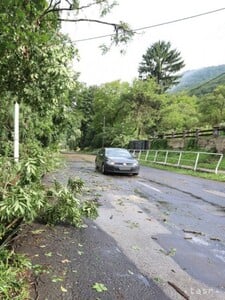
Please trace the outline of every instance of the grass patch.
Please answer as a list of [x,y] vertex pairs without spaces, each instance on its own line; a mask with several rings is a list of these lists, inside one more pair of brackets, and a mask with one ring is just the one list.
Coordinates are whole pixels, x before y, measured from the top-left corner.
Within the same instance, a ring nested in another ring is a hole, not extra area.
[[165,170],[176,173],[187,175],[189,175],[201,178],[212,180],[223,182],[225,182],[225,174],[218,174],[205,172],[195,171],[178,167],[176,167],[168,166],[150,162],[140,161],[140,163],[141,165],[151,167],[157,169]]

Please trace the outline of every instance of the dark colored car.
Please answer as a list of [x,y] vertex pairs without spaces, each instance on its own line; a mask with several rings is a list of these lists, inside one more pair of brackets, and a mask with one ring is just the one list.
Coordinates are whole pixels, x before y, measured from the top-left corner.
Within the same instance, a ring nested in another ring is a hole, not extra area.
[[139,164],[138,162],[127,149],[121,148],[102,148],[98,153],[95,159],[95,163],[96,169],[100,170],[103,174],[109,173],[113,173],[128,174],[138,175],[139,171]]

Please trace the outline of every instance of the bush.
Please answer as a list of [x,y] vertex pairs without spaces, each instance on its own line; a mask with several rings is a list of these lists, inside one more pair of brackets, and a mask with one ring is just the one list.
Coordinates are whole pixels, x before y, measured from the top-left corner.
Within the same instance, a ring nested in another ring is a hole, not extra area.
[[31,268],[31,264],[28,259],[21,255],[16,254],[12,251],[4,249],[0,249],[0,299],[9,300],[13,299],[16,300],[20,300],[29,299],[29,292],[27,280],[27,273]]
[[30,158],[25,156],[19,163],[15,163],[7,158],[0,158],[0,299],[9,300],[13,299],[18,300],[28,299],[27,276],[27,272],[30,267],[30,263],[23,256],[19,256],[8,249],[13,236],[16,234],[18,229],[21,224],[30,222],[41,217],[42,221],[51,224],[56,224],[60,222],[66,222],[74,226],[79,227],[83,225],[83,218],[97,218],[97,206],[95,202],[78,200],[77,196],[81,191],[84,184],[82,180],[69,178],[67,186],[64,186],[56,181],[53,187],[48,188],[42,184],[42,178],[44,174],[51,170],[59,161],[49,152],[38,151],[38,148],[32,147],[26,154],[32,155]]
[[199,149],[198,144],[198,142],[196,138],[188,138],[186,141],[185,150],[193,150],[191,151],[197,150]]
[[166,139],[153,139],[155,140],[151,141],[151,149],[169,149],[169,147]]
[[55,182],[54,186],[47,191],[47,195],[49,200],[40,215],[42,216],[42,221],[51,225],[57,224],[61,222],[67,222],[72,225],[78,227],[82,226],[84,217],[95,218],[98,216],[96,203],[91,201],[81,201],[76,197],[78,193],[80,193],[83,186],[83,182],[79,179],[75,179],[69,178],[66,188],[59,183]]

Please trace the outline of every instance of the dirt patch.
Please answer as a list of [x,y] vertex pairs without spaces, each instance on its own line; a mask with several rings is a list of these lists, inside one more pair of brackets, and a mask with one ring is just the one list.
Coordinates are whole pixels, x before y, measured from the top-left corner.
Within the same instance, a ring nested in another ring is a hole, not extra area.
[[68,161],[79,161],[94,162],[95,160],[95,155],[85,154],[80,153],[78,152],[79,153],[67,152],[62,152],[63,157]]

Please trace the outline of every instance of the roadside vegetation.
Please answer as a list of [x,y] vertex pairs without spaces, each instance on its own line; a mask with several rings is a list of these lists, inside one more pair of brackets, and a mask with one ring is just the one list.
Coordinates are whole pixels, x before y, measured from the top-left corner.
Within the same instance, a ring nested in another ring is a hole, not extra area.
[[225,174],[220,173],[218,174],[206,172],[205,171],[203,172],[195,171],[179,167],[177,167],[167,166],[155,163],[141,161],[140,164],[146,166],[147,166],[158,169],[165,170],[172,172],[178,173],[180,174],[189,175],[201,178],[218,181],[223,182],[225,182]]
[[76,227],[81,227],[83,223],[84,218],[97,218],[97,204],[94,202],[82,200],[78,197],[82,190],[84,183],[78,178],[69,178],[66,187],[57,182],[52,186],[46,186],[43,182],[43,176],[57,167],[60,161],[58,156],[54,156],[53,152],[45,150],[42,153],[40,148],[36,147],[30,152],[28,157],[24,157],[18,164],[11,160],[0,158],[1,167],[0,178],[0,244],[0,256],[1,260],[0,267],[0,299],[27,299],[27,284],[28,274],[33,270],[29,260],[21,255],[17,255],[13,250],[13,241],[19,232],[21,225],[37,221],[50,225],[60,224],[65,222]]
[[[70,178],[66,186],[56,183],[50,187],[43,185],[43,176],[58,166],[58,159],[55,155],[59,148],[60,143],[80,136],[81,113],[76,109],[75,91],[79,90],[78,74],[72,67],[73,60],[78,57],[78,51],[68,36],[61,33],[61,18],[64,11],[80,11],[79,1],[31,1],[3,0],[0,4],[1,17],[0,26],[1,35],[0,60],[0,79],[1,87],[0,94],[1,102],[0,123],[1,127],[0,136],[0,259],[0,299],[8,300],[15,299],[20,300],[29,299],[29,286],[28,281],[29,273],[34,268],[25,257],[15,254],[13,248],[13,240],[20,231],[22,225],[38,220],[52,225],[65,222],[77,227],[82,225],[83,218],[95,218],[97,214],[97,204],[78,198],[83,185],[79,178]],[[20,110],[19,134],[20,148],[19,162],[14,161],[13,157],[14,127],[14,103],[18,103]],[[133,32],[124,24],[109,24],[116,30],[112,44],[119,44],[122,33],[123,38],[131,36]],[[94,2],[90,5],[100,8],[100,17],[104,16],[113,6],[106,1]]]

